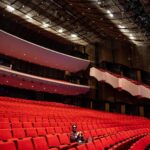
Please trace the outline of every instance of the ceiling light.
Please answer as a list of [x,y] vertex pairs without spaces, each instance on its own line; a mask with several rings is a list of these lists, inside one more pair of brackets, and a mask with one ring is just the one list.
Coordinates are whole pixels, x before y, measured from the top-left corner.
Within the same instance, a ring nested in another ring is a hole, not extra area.
[[78,36],[75,34],[71,34],[71,36],[72,38],[76,38]]
[[107,12],[111,18],[112,17],[114,16],[110,10],[107,10]]
[[63,29],[59,29],[58,31],[59,33],[63,33]]
[[25,16],[25,17],[30,20],[32,20],[32,17],[28,15]]
[[130,39],[135,39],[135,38],[131,33],[129,36]]
[[111,13],[108,15],[111,17],[115,16]]
[[110,14],[112,12],[109,10],[107,10],[107,13]]
[[42,26],[44,28],[46,28],[50,25],[48,24],[44,22],[43,21]]
[[119,28],[124,29],[126,27],[122,25],[118,25]]
[[101,1],[98,1],[97,4],[100,5],[101,5]]
[[135,39],[135,37],[131,36],[130,35],[130,39]]
[[10,12],[12,12],[16,9],[11,6],[7,5],[6,9]]

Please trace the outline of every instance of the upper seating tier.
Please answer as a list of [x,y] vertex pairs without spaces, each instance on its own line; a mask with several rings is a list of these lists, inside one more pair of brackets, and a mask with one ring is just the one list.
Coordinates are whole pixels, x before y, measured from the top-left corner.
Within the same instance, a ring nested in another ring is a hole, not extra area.
[[69,82],[52,79],[51,79],[40,77],[33,75],[28,74],[19,72],[18,71],[14,71],[9,69],[0,67],[0,85],[8,85],[14,87],[20,88],[29,89],[37,91],[41,91],[50,93],[54,93],[68,95],[76,95],[83,94],[89,91],[90,87],[89,86],[74,84]]
[[0,53],[20,59],[26,61],[48,67],[62,70],[66,70],[72,72],[76,72],[87,69],[88,66],[90,62],[91,61],[87,60],[71,56],[61,53],[55,51],[50,49],[45,48],[40,46],[24,40],[5,32],[1,30],[0,31],[0,42],[1,40],[0,49]]
[[147,85],[140,84],[137,82],[130,79],[125,78],[118,75],[113,74],[107,71],[100,69],[99,69],[92,67],[90,70],[90,76],[96,77],[95,78],[99,81],[103,81],[109,84],[114,88],[116,88],[124,90],[130,93],[131,95],[136,96],[147,98],[149,98],[150,100],[150,86],[145,86]]

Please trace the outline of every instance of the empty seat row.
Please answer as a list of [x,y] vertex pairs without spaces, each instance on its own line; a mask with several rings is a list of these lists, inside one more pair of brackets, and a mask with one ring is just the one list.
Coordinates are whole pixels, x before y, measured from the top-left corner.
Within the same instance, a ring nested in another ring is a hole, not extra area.
[[67,131],[67,128],[64,132],[61,128],[57,127],[55,128],[49,127],[45,127],[47,128],[25,128],[27,129],[21,128],[16,128],[11,130],[9,129],[0,129],[0,140],[7,140],[13,138],[20,138],[31,137],[42,136],[48,134],[57,134],[66,133],[70,133],[69,128]]

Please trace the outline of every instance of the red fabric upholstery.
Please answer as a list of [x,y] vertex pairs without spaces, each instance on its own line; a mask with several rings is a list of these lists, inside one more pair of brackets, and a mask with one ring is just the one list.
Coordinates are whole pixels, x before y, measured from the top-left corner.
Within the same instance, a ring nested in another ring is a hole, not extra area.
[[25,138],[26,137],[25,132],[23,128],[17,128],[12,130],[13,136],[15,138]]
[[82,145],[77,146],[77,150],[87,150],[86,145],[84,144],[80,144]]
[[38,136],[42,136],[46,135],[46,131],[45,128],[37,128],[37,132]]
[[12,142],[7,142],[3,143],[0,143],[0,150],[16,150],[15,144]]
[[12,134],[10,129],[0,129],[0,140],[7,140],[12,138]]
[[96,146],[92,143],[94,142],[90,142],[86,144],[88,150],[98,150],[94,147]]
[[26,135],[29,137],[36,137],[37,135],[36,129],[34,128],[27,128],[26,131]]
[[18,140],[17,142],[18,150],[34,150],[33,144],[31,140],[32,139],[26,138],[28,139]]
[[35,150],[48,150],[48,147],[45,137],[35,137],[37,138],[33,138],[33,142],[34,144]]

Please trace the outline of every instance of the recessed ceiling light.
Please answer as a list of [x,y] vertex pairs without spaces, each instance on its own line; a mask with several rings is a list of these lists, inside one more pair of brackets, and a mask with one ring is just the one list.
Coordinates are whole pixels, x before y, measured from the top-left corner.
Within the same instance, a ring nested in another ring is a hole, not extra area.
[[110,17],[114,17],[114,16],[111,12],[109,15]]
[[131,33],[129,36],[133,36]]
[[109,10],[107,10],[107,13],[110,14],[112,12]]
[[126,27],[122,25],[118,25],[119,28],[124,29]]
[[101,5],[101,1],[98,1],[97,4],[100,5]]
[[71,34],[71,37],[76,38],[78,36],[75,34]]
[[25,17],[30,20],[32,20],[32,17],[28,15],[25,16]]
[[7,5],[6,9],[10,12],[12,12],[16,9],[11,6]]
[[63,33],[63,29],[59,29],[58,31],[59,33]]
[[42,26],[44,28],[46,28],[50,25],[48,24],[44,22],[43,21]]
[[136,38],[132,36],[128,37],[131,39],[135,39]]

